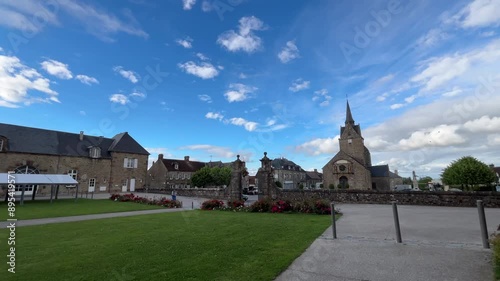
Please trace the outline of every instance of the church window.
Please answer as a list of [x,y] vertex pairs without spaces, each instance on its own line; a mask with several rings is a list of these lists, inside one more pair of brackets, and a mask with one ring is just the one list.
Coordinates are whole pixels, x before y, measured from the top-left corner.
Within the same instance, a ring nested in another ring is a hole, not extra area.
[[344,165],[340,165],[339,168],[340,171],[345,171],[346,170],[346,166]]

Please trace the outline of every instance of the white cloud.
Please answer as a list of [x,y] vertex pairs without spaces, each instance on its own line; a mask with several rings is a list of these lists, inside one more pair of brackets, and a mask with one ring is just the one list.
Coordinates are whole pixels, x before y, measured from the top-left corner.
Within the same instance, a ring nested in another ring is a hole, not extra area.
[[198,95],[198,97],[201,101],[209,103],[212,103],[212,98],[208,95],[204,94],[202,95]]
[[417,40],[417,44],[421,47],[425,48],[427,47],[431,47],[436,45],[440,42],[449,38],[450,38],[450,35],[446,33],[446,32],[439,28],[436,28],[429,30],[426,34],[422,36]]
[[256,51],[261,48],[262,44],[261,38],[255,35],[253,31],[265,30],[265,26],[263,22],[259,19],[253,16],[249,17],[244,17],[239,20],[239,31],[230,30],[223,33],[218,37],[217,42],[219,44],[228,50],[232,52],[243,51],[248,53],[252,53]]
[[289,88],[289,90],[293,92],[297,92],[303,90],[308,89],[310,85],[310,81],[305,81],[301,78],[295,80]]
[[204,61],[209,60],[209,58],[205,56],[205,55],[201,53],[197,53],[196,55],[200,60]]
[[50,60],[43,61],[41,64],[42,68],[48,73],[61,79],[69,79],[73,78],[72,72],[69,70],[68,65],[61,62],[55,60],[49,59]]
[[251,132],[255,130],[257,128],[258,124],[259,123],[248,121],[243,118],[232,118],[228,120],[231,124],[239,126],[243,126],[245,129],[246,130]]
[[282,63],[286,63],[299,57],[299,51],[294,41],[288,41],[286,44],[286,45],[278,55],[278,57]]
[[130,102],[129,98],[125,95],[121,94],[113,94],[110,98],[109,100],[114,103],[118,103],[124,105]]
[[331,97],[332,96],[328,95],[328,90],[326,89],[323,89],[315,91],[312,100],[315,101],[321,101],[320,105],[321,107],[325,107],[329,105],[330,103]]
[[88,85],[95,84],[99,84],[99,82],[96,78],[85,75],[78,74],[75,78],[76,79],[83,83]]
[[339,144],[338,140],[340,136],[338,135],[333,138],[317,138],[299,145],[295,147],[296,151],[307,153],[307,154],[316,156],[322,154],[332,154],[336,153],[339,149]]
[[500,26],[500,1],[496,0],[475,0],[463,9],[455,16],[459,24],[464,28],[470,28],[492,26]]
[[373,83],[376,86],[378,86],[386,83],[389,82],[394,79],[395,75],[393,74],[389,74],[387,75],[382,77],[377,80]]
[[258,89],[255,87],[249,86],[239,83],[229,84],[229,90],[223,95],[226,97],[227,101],[231,103],[234,102],[240,102],[245,100],[248,99],[250,94],[251,94]]
[[[27,66],[21,63],[20,59],[14,56],[8,56],[0,55],[0,107],[6,107],[17,108],[21,102],[28,106],[33,103],[42,102],[48,103],[53,102],[59,102],[57,96],[59,94],[50,88],[51,81],[43,76],[34,69]],[[33,93],[33,90],[48,95],[46,96],[38,96]]]
[[[487,70],[496,64],[497,66],[500,61],[500,40],[495,40],[484,47],[473,50],[466,53],[456,53],[452,55],[447,55],[440,57],[430,59],[425,64],[424,70],[411,78],[411,81],[423,86],[423,91],[432,91],[452,81],[457,78],[466,76],[472,71]],[[485,75],[489,71],[485,71]],[[478,73],[473,73],[477,76]]]
[[132,97],[145,98],[146,96],[147,95],[141,92],[135,91],[131,93],[130,96]]
[[453,89],[442,94],[442,96],[447,97],[451,97],[456,96],[462,93],[463,91],[462,89],[458,87],[454,87]]
[[208,119],[213,119],[217,120],[222,121],[224,117],[222,114],[214,112],[209,112],[204,116]]
[[397,109],[401,108],[405,106],[405,104],[398,103],[394,104],[393,104],[389,107],[394,110]]
[[457,132],[460,126],[456,125],[440,125],[438,126],[417,131],[412,133],[409,138],[405,139],[401,139],[399,142],[400,148],[404,150],[415,149],[426,147],[433,146],[445,147],[454,145],[463,144],[466,140],[460,135]]
[[179,45],[183,47],[188,49],[193,47],[192,46],[193,39],[189,38],[191,37],[187,37],[184,39],[176,39],[175,43],[176,42]]
[[124,68],[121,66],[115,66],[113,69],[114,71],[118,73],[123,77],[127,79],[131,82],[135,84],[136,83],[139,81],[138,76],[134,71],[122,69]]
[[[7,27],[29,32],[34,33],[40,32],[45,24],[58,25],[60,24],[53,9],[49,9],[39,1],[34,0],[26,1],[2,1],[0,11],[0,24]],[[43,16],[44,24],[33,21],[35,15]]]
[[183,9],[186,10],[191,10],[194,5],[195,5],[196,1],[197,0],[182,0],[183,4]]
[[494,117],[490,118],[489,116],[481,116],[483,117],[477,119],[471,120],[466,122],[463,127],[468,130],[474,133],[483,132],[500,132],[500,117]]
[[79,114],[83,116],[86,116],[86,112],[82,110],[78,112],[80,113]]
[[188,61],[188,62],[182,64],[178,64],[178,67],[185,71],[187,73],[198,77],[204,79],[210,79],[216,77],[219,73],[219,72],[211,63],[203,62],[199,64],[196,64],[196,63],[192,61]]
[[243,73],[241,73],[237,76],[241,79],[245,79],[249,77],[245,74]]
[[189,150],[201,150],[206,152],[206,153],[216,157],[227,158],[232,158],[236,156],[236,154],[232,152],[230,148],[205,144],[200,144],[196,145],[190,145],[181,147],[180,149]]
[[209,12],[213,10],[213,6],[211,2],[207,0],[204,0],[202,3],[202,11],[205,12]]

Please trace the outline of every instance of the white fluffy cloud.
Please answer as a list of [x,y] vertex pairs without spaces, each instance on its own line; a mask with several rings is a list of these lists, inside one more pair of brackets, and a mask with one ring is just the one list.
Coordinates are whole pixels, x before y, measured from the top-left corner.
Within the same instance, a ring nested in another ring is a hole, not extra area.
[[458,125],[440,125],[435,127],[431,128],[424,129],[414,132],[408,138],[399,140],[399,147],[404,150],[417,149],[425,147],[430,147],[434,146],[443,147],[457,145],[465,143],[466,139],[456,132],[461,127]]
[[320,106],[324,107],[329,105],[332,97],[329,95],[328,94],[328,90],[326,89],[320,89],[322,90],[315,91],[312,100],[315,101],[320,101]]
[[83,83],[88,85],[95,84],[99,84],[99,82],[96,78],[85,75],[80,74],[75,77],[75,79],[76,79]]
[[193,39],[189,38],[191,37],[187,37],[184,39],[176,39],[175,43],[176,42],[179,45],[183,47],[188,49],[193,47],[192,46]]
[[109,100],[114,103],[118,103],[124,105],[130,102],[129,98],[125,95],[121,94],[112,94],[114,95],[110,96]]
[[500,130],[500,117],[494,117],[490,118],[489,116],[483,116],[480,118],[468,121],[464,124],[464,128],[474,133],[483,132],[499,132]]
[[318,138],[304,143],[295,147],[296,151],[302,152],[306,153],[310,155],[333,154],[339,150],[339,144],[338,140],[340,136],[338,135],[333,138]]
[[188,62],[180,64],[178,64],[178,67],[185,71],[187,73],[198,77],[204,79],[210,79],[216,77],[219,73],[219,72],[216,67],[214,67],[211,63],[203,62],[199,64],[196,63],[192,61],[188,61]]
[[191,10],[194,5],[195,5],[196,1],[197,0],[182,0],[183,4],[183,9],[186,10]]
[[232,158],[236,156],[237,155],[233,152],[229,149],[231,148],[212,145],[204,144],[200,144],[196,145],[190,145],[181,147],[180,149],[189,150],[200,150],[204,151],[208,154],[212,155],[213,156],[224,158]]
[[214,112],[209,112],[204,116],[208,119],[213,119],[217,120],[222,121],[224,117],[222,114]]
[[247,119],[241,118],[232,118],[230,119],[229,120],[229,124],[230,123],[237,126],[243,126],[245,129],[246,130],[251,132],[256,130],[258,125],[258,123],[246,120]]
[[136,83],[139,81],[138,76],[135,72],[130,70],[126,70],[121,66],[115,66],[113,69],[114,71],[118,73],[123,77],[135,84]]
[[295,80],[289,88],[289,90],[293,92],[297,92],[303,90],[308,89],[310,85],[310,81],[305,81],[301,78],[300,78],[296,80]]
[[254,31],[258,31],[263,30],[266,28],[263,22],[259,19],[253,16],[249,17],[244,17],[239,20],[239,28],[238,32],[231,30],[225,32],[220,35],[217,40],[217,43],[229,51],[234,52],[243,51],[248,53],[252,53],[256,51],[261,48],[262,44],[261,38],[254,34]]
[[[0,107],[7,107],[16,108],[22,103],[26,105],[39,102],[59,102],[58,93],[50,88],[51,81],[43,76],[34,69],[27,66],[21,63],[20,59],[14,56],[8,56],[0,55]],[[35,94],[36,92],[46,94],[41,96]]]
[[250,94],[251,94],[258,89],[255,87],[249,86],[239,83],[229,84],[229,90],[223,95],[226,97],[227,101],[231,103],[234,102],[238,102],[243,101],[249,98]]
[[470,28],[492,26],[500,26],[500,1],[496,0],[475,0],[466,7],[459,12],[456,16],[458,23],[464,28]]
[[42,68],[48,73],[61,79],[69,79],[73,78],[72,72],[69,69],[68,65],[61,62],[55,60],[49,59],[50,60],[43,61],[41,64]]
[[285,44],[287,45],[279,52],[278,57],[282,63],[286,63],[299,57],[299,51],[294,41],[289,41]]

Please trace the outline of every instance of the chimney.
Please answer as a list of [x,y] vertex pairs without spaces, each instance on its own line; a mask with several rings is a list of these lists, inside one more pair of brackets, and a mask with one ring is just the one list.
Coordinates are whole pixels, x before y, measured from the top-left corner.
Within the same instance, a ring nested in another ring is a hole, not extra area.
[[79,140],[82,141],[83,141],[84,133],[84,131],[80,131],[80,133]]
[[162,160],[163,158],[163,154],[159,154],[158,156],[158,160]]
[[394,173],[397,175],[399,175],[398,172],[397,168],[396,170],[395,168]]
[[317,169],[314,169],[314,172],[317,173]]
[[184,159],[185,161],[189,161],[190,156],[189,158],[189,156],[185,156]]

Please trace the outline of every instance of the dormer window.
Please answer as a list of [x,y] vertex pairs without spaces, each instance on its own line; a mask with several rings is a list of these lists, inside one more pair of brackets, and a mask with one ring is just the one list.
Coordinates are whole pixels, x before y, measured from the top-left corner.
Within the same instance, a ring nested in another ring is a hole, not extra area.
[[0,152],[3,152],[7,150],[7,140],[4,136],[0,136]]
[[174,164],[174,169],[177,170],[178,170],[179,167],[177,163]]
[[100,158],[101,156],[101,149],[98,147],[94,146],[89,148],[89,156],[92,158]]

